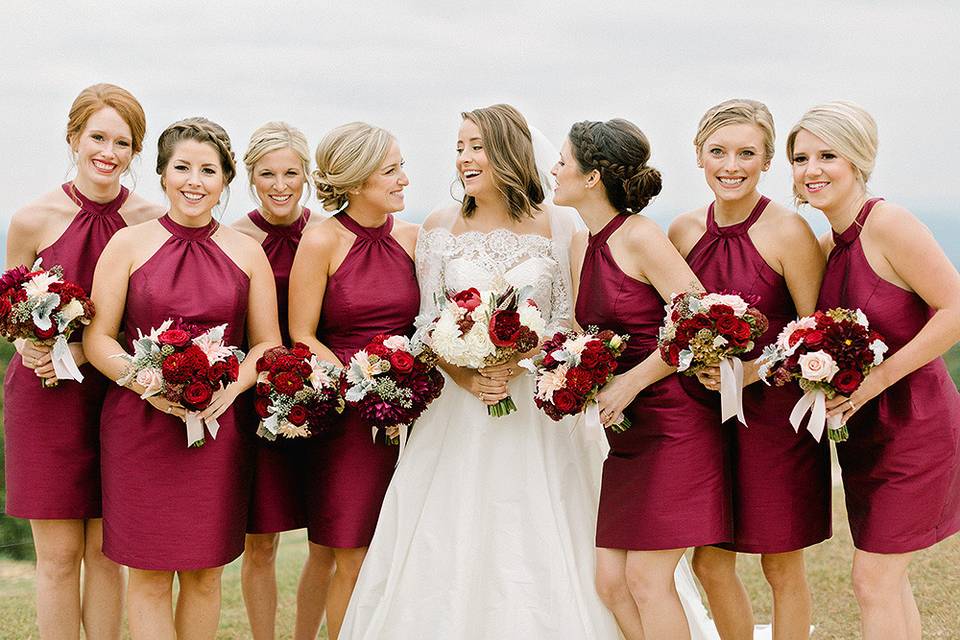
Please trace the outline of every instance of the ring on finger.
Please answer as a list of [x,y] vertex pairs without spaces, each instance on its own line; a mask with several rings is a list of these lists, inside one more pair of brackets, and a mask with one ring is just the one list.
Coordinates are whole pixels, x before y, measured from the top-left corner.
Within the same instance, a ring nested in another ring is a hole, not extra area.
[[484,392],[479,392],[478,395],[478,399],[482,402],[484,401],[485,397],[485,396]]
[[855,411],[857,407],[853,401],[848,399],[847,403],[848,402],[852,411]]

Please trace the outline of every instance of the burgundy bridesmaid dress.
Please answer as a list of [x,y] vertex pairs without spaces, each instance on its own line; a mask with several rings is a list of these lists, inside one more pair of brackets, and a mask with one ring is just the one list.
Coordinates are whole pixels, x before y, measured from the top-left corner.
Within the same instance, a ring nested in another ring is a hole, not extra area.
[[[299,441],[285,442],[281,440],[270,442],[255,436],[255,455],[251,496],[247,528],[247,533],[274,533],[306,527],[306,517],[301,472],[303,464],[303,443]],[[261,243],[271,265],[276,284],[279,321],[284,344],[290,344],[287,322],[289,274],[303,231],[310,217],[310,209],[304,208],[300,217],[290,226],[277,226],[266,221],[257,209],[247,213],[251,222],[267,234]],[[258,416],[251,414],[250,433],[255,433]]]
[[[220,428],[215,440],[207,434],[205,446],[188,449],[184,421],[158,410],[130,390],[113,384],[107,393],[101,417],[101,447],[103,483],[104,553],[116,562],[139,569],[169,571],[217,567],[232,561],[242,553],[247,519],[250,457],[249,438],[240,430],[234,406],[218,418]],[[169,319],[204,329],[226,323],[225,342],[236,346],[244,343],[250,279],[218,245],[212,237],[218,226],[216,220],[201,228],[183,227],[165,215],[158,221],[171,235],[157,251],[130,276],[123,324],[129,353],[138,329],[145,333]]]
[[[846,506],[854,544],[860,550],[877,553],[906,553],[926,548],[960,530],[960,397],[942,358],[937,358],[908,375],[865,404],[849,421],[849,440],[837,445],[845,492]],[[879,277],[867,261],[858,235],[879,197],[865,202],[854,223],[841,234],[833,233],[835,245],[829,257],[817,308],[824,310],[836,307],[859,308],[867,315],[870,325],[884,336],[891,357],[921,330],[934,312],[919,296]]]
[[[803,393],[796,384],[778,387],[756,382],[743,390],[743,406],[748,428],[733,418],[722,427],[729,438],[735,536],[733,545],[722,545],[732,550],[753,553],[779,553],[797,550],[823,541],[831,536],[831,477],[828,439],[817,443],[806,430],[795,432],[789,421],[789,414]],[[740,357],[745,361],[758,357],[764,346],[773,343],[785,325],[798,315],[785,280],[760,255],[747,233],[763,212],[770,200],[762,196],[747,219],[735,225],[718,227],[712,202],[707,211],[706,231],[687,256],[688,263],[707,291],[716,292],[727,290],[760,296],[757,307],[769,320],[769,330],[757,340],[754,350]],[[683,376],[682,383],[689,394],[714,409],[712,423],[719,428],[719,394],[706,389],[696,378]]]
[[[35,519],[78,519],[101,517],[100,453],[99,449],[100,411],[109,381],[89,363],[80,367],[84,382],[63,381],[53,388],[42,388],[40,380],[31,369],[23,366],[20,355],[16,353],[9,363],[4,383],[4,412],[7,515]],[[62,265],[65,279],[80,285],[89,295],[96,263],[102,251],[113,234],[127,225],[119,213],[130,192],[121,186],[119,196],[107,203],[93,202],[68,183],[61,188],[80,208],[68,227],[55,242],[38,253],[44,268]],[[71,342],[80,342],[83,333],[79,329],[71,337]]]
[[[611,452],[604,462],[596,540],[597,547],[636,550],[657,550],[706,545],[732,541],[731,499],[723,436],[712,409],[690,400],[673,374],[641,391],[626,411],[634,426],[622,434],[606,430]],[[654,287],[626,275],[614,261],[606,241],[631,215],[623,213],[613,218],[599,233],[589,238],[580,279],[576,318],[581,327],[593,325],[631,336],[617,370],[627,371],[657,349],[657,332],[664,320],[664,302]]]
[[[329,347],[342,363],[347,364],[354,353],[365,346],[378,334],[410,335],[418,312],[420,295],[413,260],[390,234],[393,227],[392,215],[380,228],[365,228],[341,211],[334,216],[338,222],[355,235],[356,239],[343,262],[327,282],[318,329],[318,339]],[[308,446],[308,536],[311,542],[331,547],[346,548],[367,547],[372,539],[382,502],[396,462],[398,447],[384,444],[381,431],[376,442],[372,441],[371,428],[361,420],[356,412],[348,408],[342,416],[342,428],[335,436],[312,439]]]

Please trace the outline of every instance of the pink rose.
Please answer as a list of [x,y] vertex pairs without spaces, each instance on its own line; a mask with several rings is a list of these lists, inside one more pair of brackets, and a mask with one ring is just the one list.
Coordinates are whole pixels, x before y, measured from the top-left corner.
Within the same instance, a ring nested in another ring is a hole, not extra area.
[[163,377],[162,372],[154,368],[144,368],[139,371],[136,376],[136,382],[146,389],[143,393],[143,397],[149,397],[157,393],[162,390],[163,382]]
[[829,382],[839,370],[839,368],[830,355],[823,351],[815,351],[799,356],[798,362],[801,369],[801,373],[802,377],[810,381],[818,382],[819,381]]

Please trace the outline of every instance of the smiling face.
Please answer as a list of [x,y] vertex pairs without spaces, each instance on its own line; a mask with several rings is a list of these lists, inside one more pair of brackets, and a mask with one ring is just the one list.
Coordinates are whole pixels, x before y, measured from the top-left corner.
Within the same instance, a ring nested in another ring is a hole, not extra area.
[[486,156],[480,129],[477,124],[468,118],[464,118],[458,134],[456,167],[466,195],[474,197],[485,192],[495,189],[493,170]]
[[833,149],[824,140],[804,129],[800,129],[795,136],[791,160],[795,192],[817,209],[826,210],[841,207],[862,195],[864,187],[858,178],[858,173],[852,164]]
[[252,179],[254,188],[262,210],[272,218],[280,220],[295,218],[300,212],[299,200],[302,196],[306,178],[303,171],[303,162],[299,155],[291,148],[284,148],[267,153],[253,166]]
[[581,171],[575,158],[571,143],[568,137],[564,142],[560,152],[560,158],[551,170],[551,174],[555,177],[553,203],[559,206],[570,206],[575,207],[586,195],[586,188],[587,176]]
[[133,156],[131,128],[112,107],[105,107],[91,115],[83,129],[70,144],[77,156],[78,180],[102,187],[108,187],[118,183],[121,175],[128,167]]
[[190,226],[202,226],[209,222],[212,208],[217,204],[225,185],[223,172],[218,151],[213,145],[189,139],[177,142],[162,175],[162,186],[171,205],[170,214],[178,223]]
[[761,175],[769,166],[769,162],[764,159],[764,133],[757,125],[743,123],[726,125],[718,129],[705,140],[699,153],[698,162],[702,166],[707,184],[714,193],[717,200],[736,201],[752,196],[755,192]]
[[358,188],[357,192],[349,195],[351,206],[360,207],[368,211],[387,214],[404,210],[404,200],[403,189],[410,183],[403,169],[404,164],[398,143],[394,139],[383,161],[375,172],[365,180],[362,186]]

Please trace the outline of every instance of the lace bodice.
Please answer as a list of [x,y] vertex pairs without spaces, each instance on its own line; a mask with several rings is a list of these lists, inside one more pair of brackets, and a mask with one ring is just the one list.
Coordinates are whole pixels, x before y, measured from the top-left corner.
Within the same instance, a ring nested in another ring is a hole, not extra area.
[[496,229],[487,233],[473,231],[455,235],[444,227],[420,231],[416,253],[416,269],[421,292],[420,314],[417,319],[418,328],[424,326],[435,318],[438,312],[436,300],[447,290],[459,291],[471,287],[488,290],[499,277],[515,287],[532,286],[532,297],[539,307],[546,321],[549,335],[558,330],[569,328],[571,321],[571,293],[569,285],[568,245],[536,234],[518,235],[506,229]]

